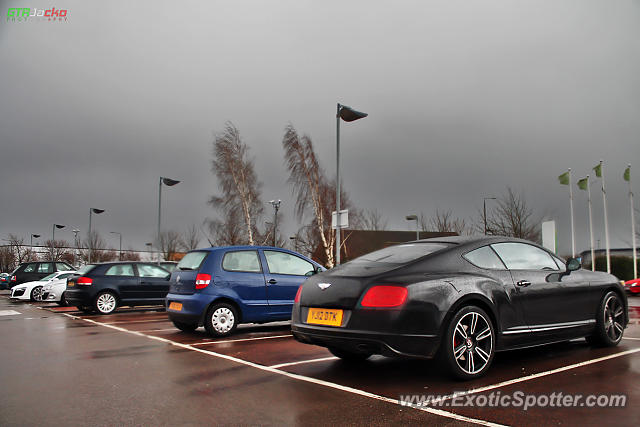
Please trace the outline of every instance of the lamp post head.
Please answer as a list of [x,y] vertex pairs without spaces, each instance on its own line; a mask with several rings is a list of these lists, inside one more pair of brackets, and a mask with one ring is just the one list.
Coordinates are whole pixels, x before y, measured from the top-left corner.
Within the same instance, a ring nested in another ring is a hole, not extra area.
[[281,200],[279,199],[277,200],[271,200],[267,203],[270,203],[274,208],[278,208],[280,206],[281,202]]
[[62,229],[66,227],[65,225],[55,224],[53,225],[58,229]]
[[368,116],[368,114],[366,113],[355,110],[350,107],[344,105],[338,104],[338,114],[341,119],[347,122],[351,122]]
[[160,177],[161,181],[167,186],[173,186],[181,182],[181,181],[168,178],[164,177]]
[[105,212],[105,210],[103,209],[91,208],[91,211],[96,214],[100,214]]
[[37,234],[32,234],[32,237],[37,238],[41,237],[41,235]]
[[409,221],[416,220],[417,222],[418,218],[417,215],[408,215],[404,218]]

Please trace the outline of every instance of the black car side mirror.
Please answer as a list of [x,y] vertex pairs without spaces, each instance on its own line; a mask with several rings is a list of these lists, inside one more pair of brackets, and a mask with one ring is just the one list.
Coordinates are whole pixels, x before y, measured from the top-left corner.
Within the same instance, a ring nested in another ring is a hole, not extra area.
[[568,258],[566,266],[568,274],[569,272],[579,270],[581,267],[581,263],[579,259],[573,258]]

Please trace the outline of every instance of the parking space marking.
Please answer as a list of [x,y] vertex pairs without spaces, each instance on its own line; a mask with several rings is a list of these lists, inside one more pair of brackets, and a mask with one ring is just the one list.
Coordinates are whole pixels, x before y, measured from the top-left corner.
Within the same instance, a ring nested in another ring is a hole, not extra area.
[[13,310],[0,310],[0,316],[16,315],[20,315],[21,313],[17,311]]
[[166,343],[171,345],[231,361],[271,373],[285,376],[297,380],[327,387],[389,403],[406,408],[411,408],[421,411],[459,421],[480,425],[495,427],[504,427],[504,425],[495,423],[485,420],[468,417],[454,413],[430,407],[411,407],[403,406],[399,400],[383,396],[346,386],[281,370],[251,362],[231,356],[180,343],[164,338],[145,334],[139,331],[133,331],[111,324],[102,323],[91,319],[87,319],[66,313],[60,313],[63,315],[76,320],[80,320],[127,333]]
[[325,361],[336,360],[338,359],[338,357],[332,356],[333,357],[328,357],[313,359],[306,360],[293,362],[279,364],[268,366],[271,368],[277,369],[290,366],[302,364],[313,363]]
[[623,337],[623,339],[630,340],[636,340],[640,341],[640,338],[630,337]]
[[636,348],[589,360],[542,372],[518,378],[516,378],[498,383],[452,394],[433,400],[433,404],[453,399],[457,397],[484,392],[495,389],[539,378],[597,363],[616,358],[640,352],[640,348]]
[[139,332],[162,332],[171,331],[180,332],[177,328],[173,327],[175,328],[161,329],[159,329],[143,330]]
[[285,338],[292,337],[292,333],[287,335],[281,335],[271,336],[259,337],[247,338],[235,339],[215,341],[209,341],[190,344],[193,345],[202,345],[217,344],[237,342],[246,341],[250,341],[270,339],[279,338]]
[[[158,322],[168,322],[168,319],[164,318],[160,318],[156,319],[134,320],[124,320],[109,322],[96,322],[98,323],[111,325],[118,324],[124,324],[122,323],[131,324],[139,323]],[[84,319],[87,320],[92,320],[90,319]]]

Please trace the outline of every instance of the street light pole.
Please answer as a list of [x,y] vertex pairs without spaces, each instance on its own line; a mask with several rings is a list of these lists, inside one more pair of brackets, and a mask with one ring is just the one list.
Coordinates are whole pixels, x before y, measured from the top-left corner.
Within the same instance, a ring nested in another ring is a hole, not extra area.
[[36,239],[40,237],[40,235],[38,234],[31,234],[30,252],[29,260],[31,260],[31,258],[33,255],[33,238],[35,237]]
[[166,186],[173,186],[181,182],[180,181],[169,178],[164,177],[160,177],[159,182],[158,212],[157,235],[157,241],[156,243],[158,251],[158,257],[157,261],[160,262],[160,244],[161,238],[160,240],[161,232],[161,202],[162,186],[163,182]]
[[75,248],[73,258],[73,266],[76,267],[76,257],[78,254],[78,245],[79,247],[78,238],[78,234],[80,231],[79,229],[75,229],[73,230],[74,236],[74,244]]
[[276,247],[277,241],[277,219],[278,211],[280,207],[281,201],[280,199],[276,200],[270,200],[269,202],[274,208],[274,216],[273,237],[273,246]]
[[110,233],[119,235],[119,259],[121,262],[122,258],[122,234],[118,232],[111,231]]
[[336,126],[336,159],[337,163],[336,178],[336,239],[335,243],[336,247],[335,265],[340,265],[341,247],[341,234],[340,230],[341,217],[340,213],[341,207],[341,193],[340,170],[340,118],[348,123],[368,116],[368,114],[357,111],[347,106],[337,103]]
[[420,239],[419,234],[419,228],[418,219],[417,215],[413,214],[412,215],[408,215],[404,218],[408,221],[416,221],[416,240],[418,240]]
[[52,228],[52,232],[51,251],[51,255],[52,261],[55,261],[54,257],[55,255],[55,249],[56,245],[55,240],[55,229],[62,229],[66,227],[65,225],[53,224]]
[[90,208],[89,226],[88,241],[88,263],[91,263],[92,243],[92,215],[93,213],[98,214],[105,212],[105,210],[101,209],[94,208]]
[[496,200],[496,198],[494,197],[484,197],[483,200],[483,209],[484,229],[484,235],[487,235],[487,230],[488,232],[487,225],[487,221],[486,204],[486,200]]

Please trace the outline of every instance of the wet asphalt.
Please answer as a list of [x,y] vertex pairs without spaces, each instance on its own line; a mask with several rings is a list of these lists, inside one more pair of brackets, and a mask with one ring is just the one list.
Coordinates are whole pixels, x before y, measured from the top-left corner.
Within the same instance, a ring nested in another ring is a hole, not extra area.
[[[213,340],[201,328],[191,334],[175,330],[163,311],[156,308],[122,309],[110,316],[87,315],[51,304],[10,302],[3,290],[0,294],[0,426],[51,425],[437,425],[481,425],[489,423],[508,425],[640,425],[640,297],[630,297],[632,321],[621,344],[614,348],[592,348],[581,340],[566,343],[498,354],[489,373],[483,378],[468,382],[457,382],[448,378],[436,362],[390,359],[377,357],[355,366],[343,364],[323,348],[297,343],[291,336],[288,323],[240,326],[234,336]],[[509,408],[432,406],[425,410],[398,405],[397,398],[409,393],[449,395],[476,389],[475,396],[520,391],[531,393],[614,393],[627,395],[627,405],[622,408]]]

